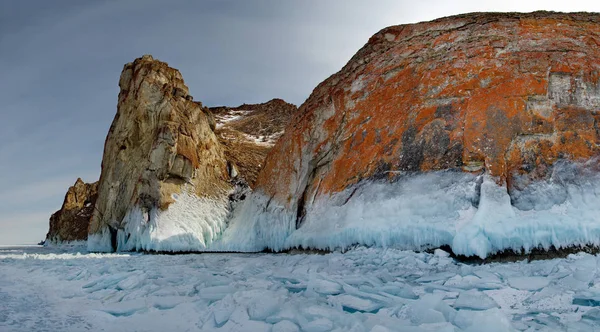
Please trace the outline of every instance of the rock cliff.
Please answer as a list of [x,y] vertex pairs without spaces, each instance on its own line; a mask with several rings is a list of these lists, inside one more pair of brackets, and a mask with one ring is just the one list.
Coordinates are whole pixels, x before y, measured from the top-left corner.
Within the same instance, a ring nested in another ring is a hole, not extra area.
[[[525,226],[528,221],[520,212],[560,206],[576,196],[566,187],[565,166],[557,169],[556,165],[578,165],[569,180],[598,166],[594,158],[600,151],[600,15],[584,13],[571,14],[537,12],[528,14],[508,13],[475,13],[439,19],[434,21],[386,28],[374,35],[342,69],[319,85],[303,105],[270,154],[257,180],[255,193],[240,210],[225,238],[240,244],[241,233],[249,233],[252,239],[242,242],[238,249],[257,250],[267,247],[277,250],[294,246],[330,248],[359,244],[401,245],[410,248],[454,244],[459,253],[485,255],[491,251],[511,248],[515,249],[596,241],[596,237],[564,238],[557,225],[541,227],[551,235],[527,242],[513,241],[511,230],[505,230],[504,238],[490,230],[490,225],[520,218]],[[433,199],[428,207],[414,200],[423,188],[454,195],[455,200]],[[414,186],[412,193],[405,190],[425,172],[440,177]],[[591,215],[574,217],[579,212],[565,211],[566,218],[582,218],[594,225],[600,221]],[[548,188],[563,183],[559,194],[538,189],[536,183],[546,183]],[[377,190],[365,189],[370,182],[385,186]],[[394,206],[381,206],[395,196]],[[538,203],[542,196],[549,197],[550,203]],[[445,212],[439,211],[441,204],[447,204]],[[389,191],[389,197],[381,197],[380,193]],[[470,184],[458,188],[458,182]],[[369,196],[380,196],[377,202]]]
[[163,62],[145,56],[125,65],[121,75],[117,112],[106,139],[98,191],[98,197],[89,231],[88,248],[93,251],[132,250],[173,251],[198,251],[207,249],[227,225],[227,219],[236,202],[245,198],[249,186],[253,184],[267,154],[297,108],[278,98],[262,104],[244,105],[236,108],[222,107],[209,109],[191,97],[180,73]]
[[[600,117],[600,16],[593,14],[564,14],[534,13],[530,14],[476,14],[453,17],[420,24],[390,27],[377,33],[341,71],[320,84],[300,110],[298,119],[276,148],[259,180],[259,187],[282,202],[286,202],[288,185],[296,188],[290,206],[305,196],[337,192],[362,179],[403,172],[461,168],[466,171],[488,170],[500,182],[511,181],[514,173],[540,176],[559,158],[589,158],[599,152],[598,121]],[[304,162],[300,165],[279,163],[286,158]]]
[[199,250],[206,247],[225,225],[225,219],[229,211],[228,197],[233,189],[227,161],[211,125],[211,116],[198,102],[193,102],[180,73],[163,62],[155,60],[150,56],[145,56],[125,65],[120,78],[119,85],[121,89],[118,100],[117,113],[110,128],[105,144],[97,203],[89,230],[88,246],[90,250],[103,251],[114,250]]
[[88,229],[98,194],[97,190],[98,186],[98,182],[92,183],[84,183],[79,177],[74,185],[69,188],[66,194],[61,208],[50,217],[50,227],[45,240],[46,243],[58,243],[76,241],[84,241],[87,239]]

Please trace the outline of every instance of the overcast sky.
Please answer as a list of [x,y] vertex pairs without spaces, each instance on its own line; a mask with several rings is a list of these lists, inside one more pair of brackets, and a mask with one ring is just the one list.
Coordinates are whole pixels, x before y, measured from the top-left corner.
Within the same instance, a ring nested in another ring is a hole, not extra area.
[[539,10],[576,11],[600,11],[600,1],[482,1],[436,1],[432,0],[362,1],[339,0],[289,1],[280,0],[264,1],[161,1],[1,0],[0,5],[0,196],[0,244],[36,243],[46,236],[49,215],[59,209],[67,189],[79,177],[88,182],[96,181],[99,177],[104,140],[116,110],[119,74],[124,64],[144,54],[150,54],[180,70],[194,98],[209,106],[262,102],[278,97],[300,105],[318,83],[340,69],[370,36],[386,26],[423,21],[450,15],[476,11],[528,11]]

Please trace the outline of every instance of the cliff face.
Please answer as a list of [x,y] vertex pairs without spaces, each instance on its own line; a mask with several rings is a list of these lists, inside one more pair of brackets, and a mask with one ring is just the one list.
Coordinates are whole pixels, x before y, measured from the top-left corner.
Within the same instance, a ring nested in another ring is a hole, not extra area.
[[[341,71],[331,76],[315,89],[269,155],[256,183],[256,193],[243,210],[244,217],[236,220],[229,236],[233,238],[237,229],[269,229],[268,233],[255,232],[253,251],[266,246],[277,249],[298,245],[324,247],[356,243],[373,244],[380,240],[359,235],[361,227],[367,229],[376,218],[356,222],[350,229],[342,216],[350,210],[326,217],[327,206],[341,206],[366,198],[355,193],[359,185],[375,181],[393,183],[407,175],[449,170],[470,176],[485,173],[485,185],[481,186],[481,179],[472,180],[477,192],[469,199],[477,209],[480,197],[496,199],[493,209],[512,210],[520,192],[538,181],[557,181],[554,167],[557,163],[592,160],[600,151],[600,15],[583,13],[568,14],[538,12],[527,14],[474,13],[415,24],[389,27],[374,35]],[[433,245],[451,241],[459,231],[457,227],[444,230],[420,244]],[[407,218],[407,207],[397,212],[398,224],[389,226],[401,233],[410,233],[401,225]],[[331,242],[313,240],[330,227],[341,239]],[[311,234],[289,240],[306,229],[312,229]],[[436,188],[446,190],[443,180]],[[369,207],[354,212],[365,214]],[[392,194],[399,194],[404,189],[398,188]],[[452,207],[451,216],[459,212]],[[507,212],[507,218],[516,214]]]
[[87,238],[88,228],[98,194],[98,182],[92,183],[84,183],[79,177],[74,185],[69,188],[66,194],[61,209],[54,213],[50,218],[50,226],[48,234],[46,236],[46,242],[51,243],[55,243],[75,241],[85,241]]
[[278,98],[262,104],[244,105],[236,108],[222,107],[208,109],[191,97],[180,73],[163,62],[155,60],[150,56],[145,56],[125,65],[119,82],[120,90],[117,112],[106,139],[97,202],[91,206],[94,213],[89,228],[88,248],[93,251],[110,251],[114,250],[195,251],[207,249],[226,227],[228,218],[237,201],[244,199],[274,142],[282,133],[292,114],[298,109]]
[[211,125],[211,116],[199,103],[193,102],[180,73],[163,62],[155,60],[150,56],[145,56],[124,66],[119,83],[120,90],[117,112],[106,139],[98,191],[98,199],[89,231],[90,237],[88,243],[91,250],[201,250],[224,228],[229,207],[228,196],[233,190],[227,161]]
[[[375,34],[341,71],[320,84],[299,111],[299,116],[275,148],[258,180],[258,188],[293,209],[303,197],[338,192],[362,179],[387,176],[396,172],[425,171],[455,168],[471,171],[486,170],[501,182],[510,182],[514,174],[528,174],[535,178],[543,176],[548,167],[559,159],[589,158],[599,152],[600,88],[600,16],[593,14],[566,14],[535,13],[531,14],[474,14],[436,20],[431,22],[390,27]],[[288,159],[299,161],[295,163],[282,163]]]

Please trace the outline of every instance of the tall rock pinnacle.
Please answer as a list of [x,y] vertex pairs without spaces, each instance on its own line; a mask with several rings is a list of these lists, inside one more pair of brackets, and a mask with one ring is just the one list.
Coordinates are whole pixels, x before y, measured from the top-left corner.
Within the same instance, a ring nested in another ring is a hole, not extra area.
[[90,225],[88,247],[94,251],[127,250],[200,250],[206,247],[225,226],[225,218],[229,209],[228,196],[232,189],[227,162],[211,126],[210,117],[199,103],[193,102],[180,73],[166,64],[147,55],[125,65],[119,83],[120,89],[117,112],[106,139],[99,185],[98,202]]

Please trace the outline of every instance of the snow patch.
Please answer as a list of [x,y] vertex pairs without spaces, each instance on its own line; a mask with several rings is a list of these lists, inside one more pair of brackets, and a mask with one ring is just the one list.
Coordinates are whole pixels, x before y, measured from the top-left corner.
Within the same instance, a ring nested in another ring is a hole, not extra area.
[[229,122],[234,122],[238,120],[242,119],[248,115],[249,114],[253,112],[254,111],[246,110],[241,110],[237,111],[232,111],[228,113],[220,114],[215,115],[217,129],[219,129]]

